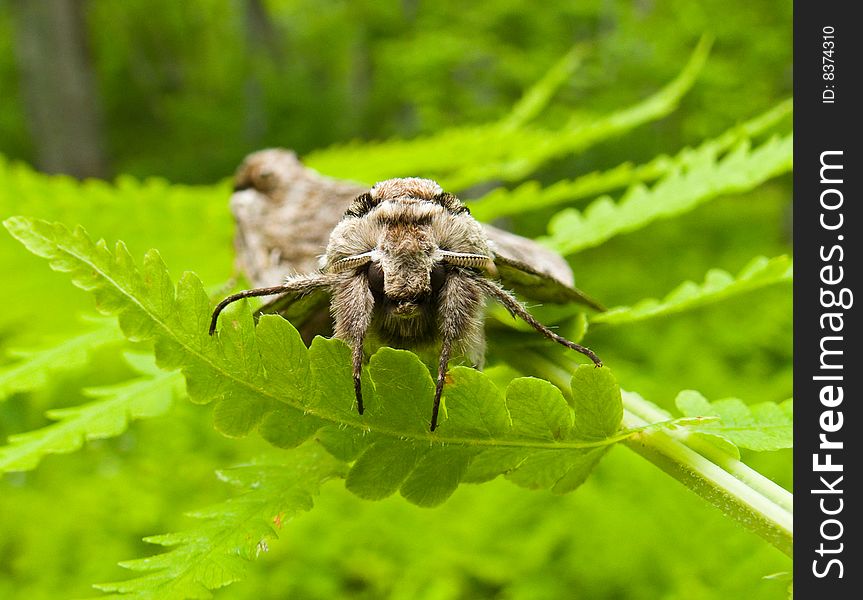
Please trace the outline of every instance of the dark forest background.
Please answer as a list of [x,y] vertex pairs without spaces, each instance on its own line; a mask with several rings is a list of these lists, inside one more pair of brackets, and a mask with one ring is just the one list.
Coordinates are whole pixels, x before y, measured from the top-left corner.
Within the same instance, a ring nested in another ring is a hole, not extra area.
[[200,2],[65,0],[1,0],[0,5],[0,154],[27,162],[49,172],[98,177],[160,175],[177,182],[209,182],[229,174],[245,153],[267,146],[288,146],[302,153],[340,141],[411,136],[498,117],[573,44],[583,44],[590,57],[561,93],[562,104],[578,107],[586,115],[637,100],[676,75],[700,35],[708,31],[717,37],[710,63],[679,114],[654,126],[655,136],[640,135],[628,142],[628,159],[637,160],[711,135],[791,94],[791,3],[664,0],[635,2],[583,1],[521,2],[506,0],[466,3],[454,1],[210,0]]

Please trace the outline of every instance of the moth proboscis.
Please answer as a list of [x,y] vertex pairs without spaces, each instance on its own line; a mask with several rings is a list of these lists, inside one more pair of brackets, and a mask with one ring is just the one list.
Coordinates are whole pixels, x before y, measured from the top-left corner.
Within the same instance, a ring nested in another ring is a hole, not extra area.
[[370,190],[322,176],[303,166],[292,152],[274,148],[247,156],[236,175],[231,207],[237,223],[237,266],[257,287],[228,296],[217,305],[211,318],[210,335],[215,332],[219,314],[230,303],[249,297],[278,295],[255,314],[279,313],[295,322],[305,336],[326,328],[326,312],[321,310],[329,298],[333,334],[351,347],[353,380],[358,413],[363,414],[361,375],[365,345],[371,336],[384,345],[402,348],[435,348],[439,356],[430,430],[435,431],[449,360],[459,354],[477,368],[483,368],[485,349],[483,315],[486,298],[492,299],[549,339],[589,357],[598,368],[603,363],[593,351],[562,337],[535,319],[503,284],[533,299],[554,302],[580,302],[600,311],[603,307],[573,287],[572,271],[560,256],[530,240],[475,221],[466,205],[431,180],[412,177],[380,181]]

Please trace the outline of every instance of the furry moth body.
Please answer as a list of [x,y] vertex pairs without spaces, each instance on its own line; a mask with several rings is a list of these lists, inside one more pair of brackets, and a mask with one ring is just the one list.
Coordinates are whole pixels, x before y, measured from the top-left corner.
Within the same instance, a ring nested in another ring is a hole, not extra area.
[[[448,361],[455,353],[466,357],[477,369],[483,366],[485,350],[483,312],[486,299],[491,298],[551,340],[588,356],[599,367],[602,363],[593,351],[563,338],[538,322],[498,280],[541,292],[527,295],[557,301],[579,301],[601,308],[562,280],[567,274],[558,263],[555,275],[522,260],[533,242],[480,224],[456,197],[443,191],[435,181],[417,178],[386,179],[352,198],[331,230],[317,272],[289,276],[280,284],[251,289],[226,297],[213,312],[209,333],[215,333],[219,313],[230,303],[247,297],[279,295],[259,311],[288,314],[293,303],[310,295],[328,295],[334,334],[351,346],[353,379],[358,412],[364,413],[360,379],[364,346],[370,332],[385,345],[406,348],[435,347],[439,357],[430,431],[436,428]],[[259,241],[254,247],[254,231],[243,230],[242,203],[278,216],[279,199],[272,191],[290,180],[284,168],[300,164],[291,154],[273,150],[251,155],[237,173],[238,190],[232,203],[240,228],[238,235],[239,260],[247,272],[260,265],[263,259],[249,261],[248,255],[264,256],[277,262],[280,254]],[[333,215],[332,201],[320,213]],[[261,161],[270,166],[261,178]],[[237,197],[249,191],[257,197]]]

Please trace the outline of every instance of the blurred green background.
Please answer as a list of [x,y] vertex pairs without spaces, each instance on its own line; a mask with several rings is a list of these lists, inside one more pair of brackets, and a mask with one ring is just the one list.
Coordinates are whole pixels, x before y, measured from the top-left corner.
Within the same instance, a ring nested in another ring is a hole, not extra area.
[[573,44],[585,43],[591,58],[561,93],[561,102],[589,114],[639,99],[675,76],[703,32],[717,36],[711,63],[677,115],[658,124],[653,131],[607,151],[635,161],[718,132],[739,119],[759,112],[791,92],[791,4],[782,1],[724,2],[646,1],[517,2],[399,1],[206,0],[197,2],[66,0],[39,2],[4,0],[0,5],[0,153],[51,170],[69,172],[77,156],[52,164],[59,151],[45,146],[66,131],[78,134],[78,139],[65,139],[66,147],[97,159],[72,174],[164,176],[175,182],[208,183],[231,173],[243,154],[271,145],[286,146],[302,152],[354,138],[408,137],[454,125],[496,119]]
[[[635,103],[676,77],[703,33],[716,37],[707,65],[674,114],[577,155],[549,162],[535,177],[545,183],[630,161],[637,163],[696,144],[768,109],[791,94],[791,3],[775,0],[478,2],[254,0],[123,0],[0,0],[0,207],[3,217],[20,213],[86,225],[92,236],[126,240],[135,255],[157,246],[174,272],[193,269],[214,289],[232,273],[227,178],[248,151],[279,145],[304,153],[339,142],[415,136],[499,118],[574,44],[583,45],[584,61],[540,118],[551,129],[575,113],[584,119]],[[762,577],[791,568],[786,556],[734,523],[633,453],[616,446],[584,486],[568,497],[527,491],[503,481],[460,488],[449,502],[434,510],[419,509],[396,497],[376,504],[357,500],[337,481],[326,486],[314,510],[286,526],[269,554],[250,566],[249,578],[217,594],[229,598],[630,598],[657,599],[784,598],[785,584]],[[189,525],[182,513],[217,501],[229,493],[212,471],[254,455],[265,445],[258,439],[228,440],[213,432],[208,412],[179,401],[166,416],[138,422],[119,438],[88,443],[76,454],[47,457],[37,470],[0,479],[0,598],[55,598],[91,596],[90,584],[127,577],[116,562],[156,552],[140,538]],[[748,402],[781,401],[791,395],[791,286],[780,286],[670,319],[598,332],[588,339],[626,387],[667,408],[680,389],[696,388],[712,400],[733,395]],[[790,250],[790,176],[784,175],[751,192],[727,198],[581,253],[572,261],[580,287],[612,306],[660,295],[714,267],[736,272],[754,255],[774,256]],[[12,286],[0,324],[0,351],[61,339],[87,328],[76,316],[92,308],[92,301],[2,233],[0,273]],[[126,380],[131,371],[110,346],[74,369],[49,374],[45,386],[0,401],[0,438],[45,425],[44,409],[83,403],[81,389]],[[756,468],[790,488],[790,451],[743,455]],[[526,235],[543,234],[549,213],[541,211],[503,223]],[[28,165],[43,171],[111,180],[84,184],[33,173]],[[199,188],[172,184],[199,184],[217,202],[195,206]]]

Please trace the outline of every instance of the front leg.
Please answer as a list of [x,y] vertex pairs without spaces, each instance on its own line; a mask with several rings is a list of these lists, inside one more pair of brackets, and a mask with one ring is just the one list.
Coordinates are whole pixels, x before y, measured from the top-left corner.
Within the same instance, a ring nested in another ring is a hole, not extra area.
[[484,296],[482,290],[473,277],[467,275],[460,269],[454,269],[449,275],[438,297],[439,326],[441,338],[441,348],[431,422],[429,431],[435,431],[437,424],[441,397],[447,370],[447,366],[454,344],[459,344],[468,358],[477,366],[481,366],[484,360],[485,342],[482,315]]
[[481,278],[477,283],[483,291],[506,308],[513,317],[518,317],[549,339],[586,356],[591,359],[596,367],[601,367],[603,363],[599,357],[590,349],[560,336],[538,321],[533,317],[511,293],[503,289],[498,283]]
[[331,287],[332,293],[331,311],[334,321],[334,335],[346,342],[352,349],[352,372],[358,413],[362,415],[364,411],[361,386],[361,373],[363,358],[363,347],[366,333],[370,325],[374,306],[374,298],[369,288],[366,272],[355,273],[346,271],[335,275],[336,283]]

